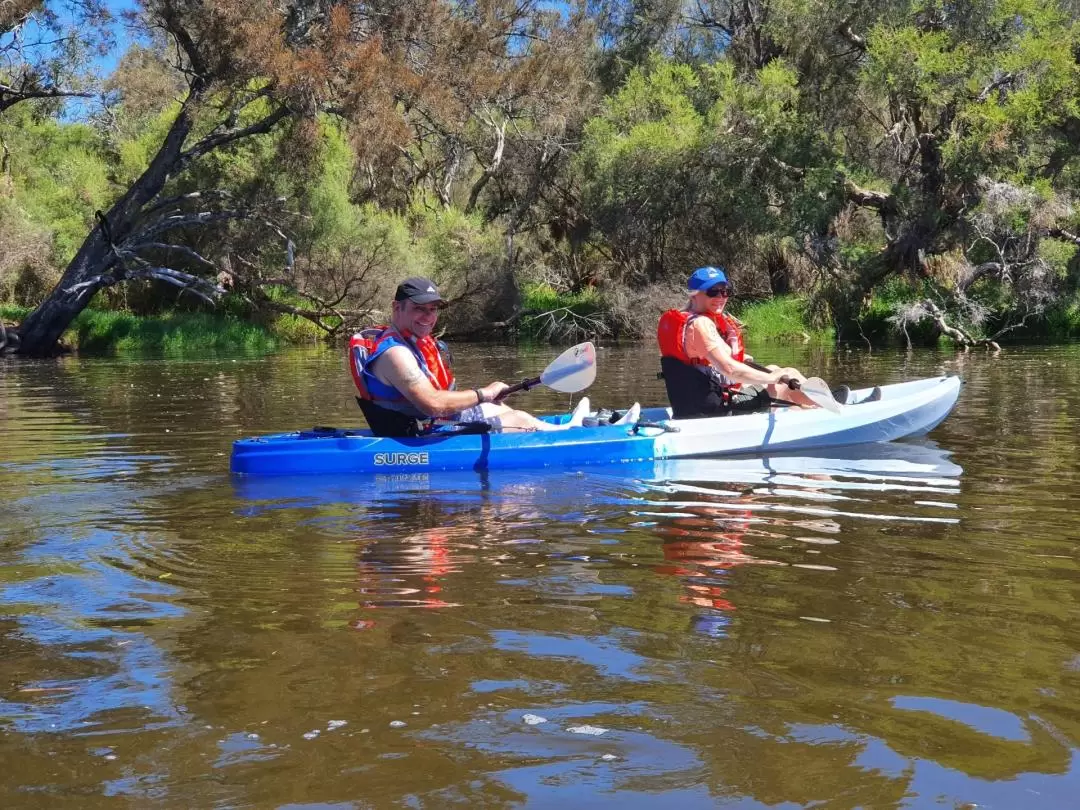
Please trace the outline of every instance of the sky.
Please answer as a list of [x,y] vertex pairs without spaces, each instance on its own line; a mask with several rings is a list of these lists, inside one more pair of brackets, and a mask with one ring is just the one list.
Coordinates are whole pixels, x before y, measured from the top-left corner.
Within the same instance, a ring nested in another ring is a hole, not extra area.
[[[108,76],[116,67],[123,55],[136,39],[123,23],[123,13],[138,8],[134,0],[105,0],[105,4],[114,19],[109,27],[114,43],[104,54],[95,54],[91,60],[91,70],[101,78]],[[47,58],[55,48],[49,44],[55,37],[55,33],[43,28],[32,19],[17,33],[25,50],[38,59]],[[92,114],[98,102],[90,100],[74,99],[67,103],[63,118],[70,121],[84,119]],[[58,2],[46,0],[46,6],[65,24],[73,24],[78,18],[70,3],[65,0]],[[0,49],[13,42],[13,34],[0,36]],[[0,61],[0,70],[4,64]]]
[[[122,13],[136,9],[136,3],[131,0],[105,0],[105,5],[115,19],[109,28],[115,40],[115,44],[106,54],[97,56],[93,60],[94,70],[102,76],[108,75],[116,66],[120,58],[134,40],[122,21]],[[46,55],[50,52],[48,43],[56,37],[54,33],[44,29],[31,19],[19,32],[22,43],[37,55]],[[63,23],[72,24],[78,19],[70,3],[46,1],[47,7],[57,15]],[[13,35],[0,35],[0,47],[13,42]]]

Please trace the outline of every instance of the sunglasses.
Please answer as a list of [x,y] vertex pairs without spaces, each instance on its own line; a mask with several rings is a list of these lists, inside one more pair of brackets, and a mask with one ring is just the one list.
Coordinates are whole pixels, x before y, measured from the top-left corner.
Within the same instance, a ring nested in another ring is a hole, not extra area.
[[722,296],[729,297],[732,293],[733,289],[730,285],[724,284],[718,284],[705,291],[705,294],[710,298],[714,298]]

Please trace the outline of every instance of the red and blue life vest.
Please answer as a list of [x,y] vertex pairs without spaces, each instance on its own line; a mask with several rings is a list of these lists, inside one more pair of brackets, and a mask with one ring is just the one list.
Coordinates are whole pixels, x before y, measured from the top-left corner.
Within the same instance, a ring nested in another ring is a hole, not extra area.
[[413,353],[421,370],[437,390],[453,390],[455,386],[451,356],[446,344],[430,336],[417,339],[410,333],[402,332],[391,326],[379,326],[362,330],[352,336],[349,346],[350,370],[361,399],[385,408],[422,417],[400,391],[379,379],[371,370],[371,365],[386,351],[395,346],[404,346]]

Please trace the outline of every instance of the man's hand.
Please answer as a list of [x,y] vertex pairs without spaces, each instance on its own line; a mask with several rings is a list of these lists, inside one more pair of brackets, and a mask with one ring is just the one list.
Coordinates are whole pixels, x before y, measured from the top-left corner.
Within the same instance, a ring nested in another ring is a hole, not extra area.
[[495,381],[480,389],[484,396],[486,402],[498,402],[500,398],[510,386],[506,383],[501,381]]

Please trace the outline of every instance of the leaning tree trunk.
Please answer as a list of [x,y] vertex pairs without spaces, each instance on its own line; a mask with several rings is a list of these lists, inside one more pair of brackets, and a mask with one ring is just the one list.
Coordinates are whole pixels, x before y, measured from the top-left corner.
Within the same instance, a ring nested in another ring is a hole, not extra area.
[[144,206],[158,195],[171,175],[182,167],[182,147],[193,125],[192,108],[200,93],[200,87],[195,86],[191,90],[170,130],[150,165],[104,216],[108,233],[100,221],[90,233],[66,269],[61,279],[42,303],[26,317],[18,329],[19,343],[18,353],[27,356],[48,356],[57,353],[60,338],[98,290],[116,281],[104,275],[119,261],[112,247],[130,234]]
[[57,352],[60,337],[84,308],[96,290],[86,287],[73,291],[72,287],[91,278],[108,258],[110,251],[99,225],[95,227],[65,271],[64,275],[48,296],[31,314],[26,317],[18,329],[19,341],[18,353],[27,356],[48,356]]

